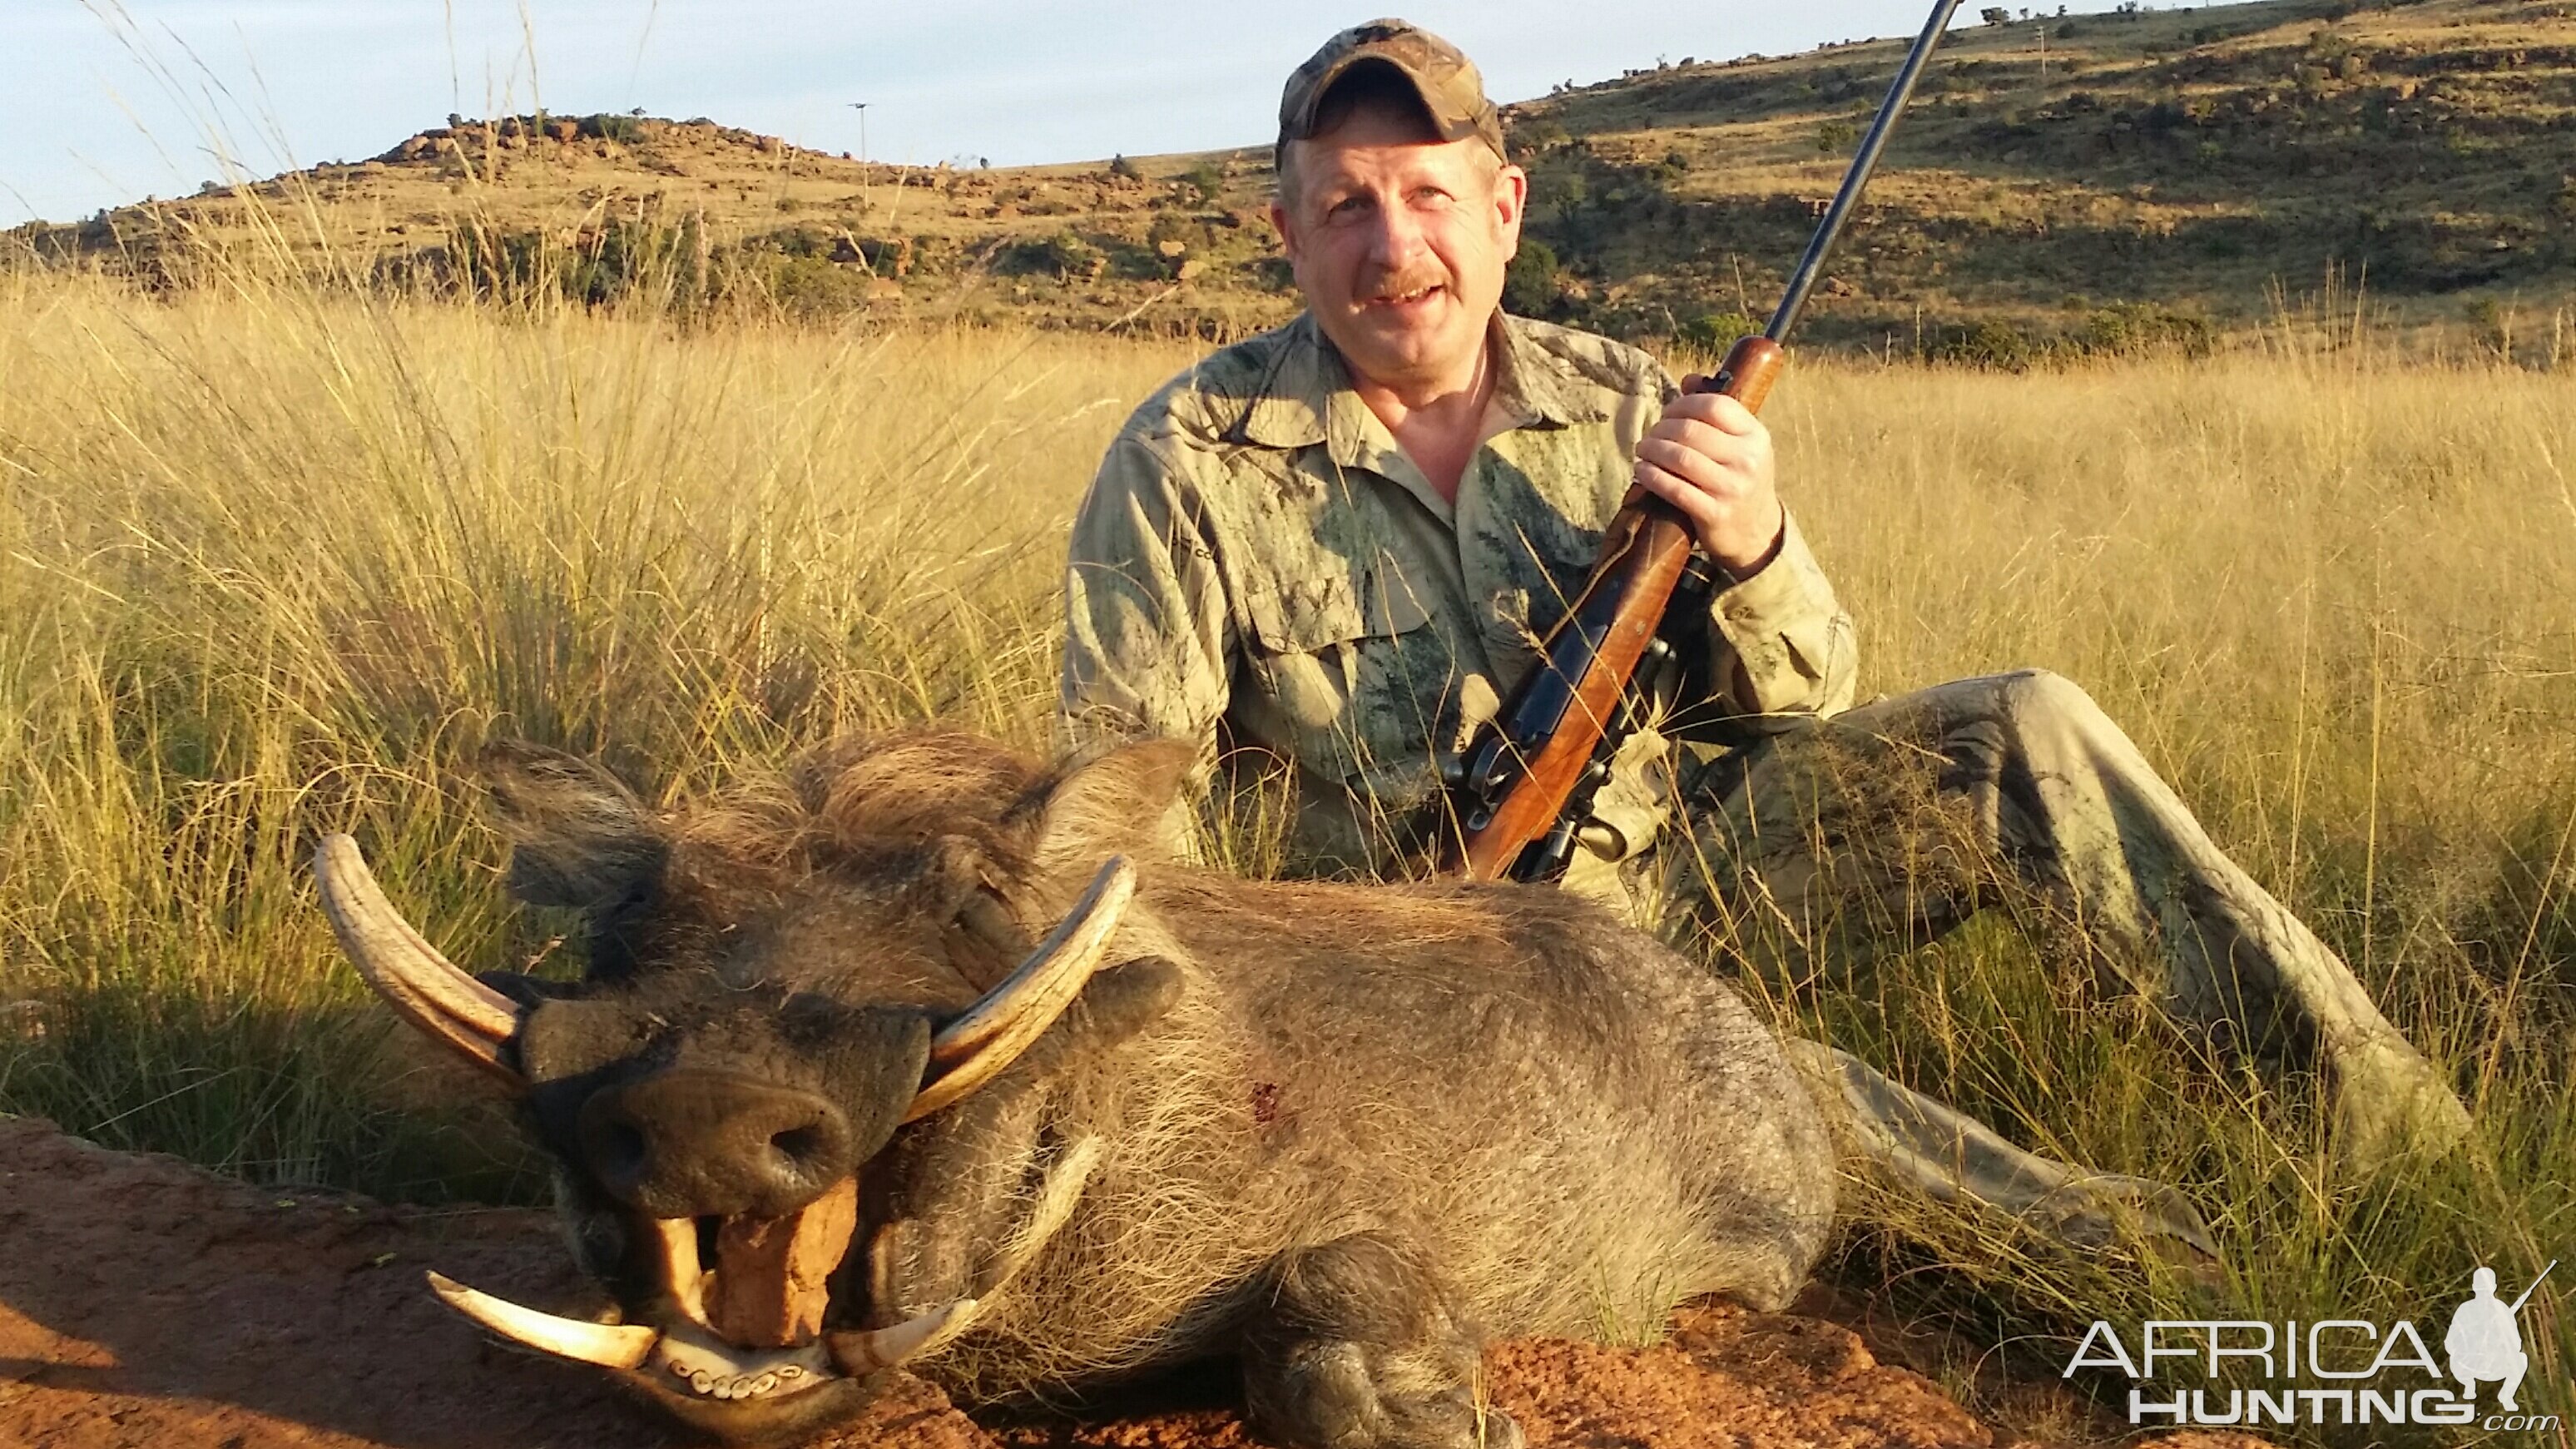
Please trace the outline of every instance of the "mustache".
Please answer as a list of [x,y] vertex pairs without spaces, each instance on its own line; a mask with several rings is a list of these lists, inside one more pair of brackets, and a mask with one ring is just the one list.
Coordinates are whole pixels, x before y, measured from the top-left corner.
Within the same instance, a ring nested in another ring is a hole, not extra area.
[[1355,292],[1361,301],[1372,301],[1404,296],[1429,288],[1448,285],[1446,276],[1435,272],[1393,273],[1370,279]]

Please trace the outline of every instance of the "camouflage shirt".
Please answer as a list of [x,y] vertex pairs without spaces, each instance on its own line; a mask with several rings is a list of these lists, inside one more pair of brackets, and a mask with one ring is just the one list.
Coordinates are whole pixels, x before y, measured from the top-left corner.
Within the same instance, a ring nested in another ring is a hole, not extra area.
[[[1677,388],[1649,355],[1597,336],[1506,315],[1496,322],[1497,382],[1485,441],[1462,474],[1454,505],[1440,496],[1351,387],[1339,356],[1308,315],[1221,351],[1169,382],[1133,413],[1110,447],[1071,529],[1061,722],[1071,744],[1153,735],[1202,741],[1202,767],[1284,759],[1295,771],[1299,866],[1396,868],[1436,823],[1437,756],[1458,750],[1537,660],[1534,645],[1580,586],[1629,484],[1635,445]],[[1850,624],[1792,522],[1780,552],[1761,572],[1714,595],[1707,679],[1725,681],[1723,704],[1738,712],[1834,712],[1850,704],[1855,668]],[[1650,768],[1663,743],[1649,733],[1633,740],[1595,804],[1631,855],[1651,841],[1664,810]]]

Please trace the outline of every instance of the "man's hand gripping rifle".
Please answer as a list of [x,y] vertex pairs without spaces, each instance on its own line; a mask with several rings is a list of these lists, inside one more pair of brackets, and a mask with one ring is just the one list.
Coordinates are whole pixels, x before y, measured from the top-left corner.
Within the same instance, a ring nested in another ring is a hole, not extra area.
[[[1477,879],[1550,880],[1562,873],[1590,818],[1591,804],[1619,745],[1640,726],[1640,692],[1631,686],[1649,661],[1660,675],[1674,652],[1666,620],[1700,614],[1721,571],[1695,552],[1686,522],[1668,503],[1633,489],[1607,528],[1600,557],[1566,615],[1540,643],[1541,661],[1462,755],[1443,764],[1454,820],[1443,849],[1442,872]],[[1737,341],[1717,375],[1698,382],[1696,390],[1722,392],[1758,413],[1787,360],[1783,345],[1959,0],[1937,0],[1763,334]]]

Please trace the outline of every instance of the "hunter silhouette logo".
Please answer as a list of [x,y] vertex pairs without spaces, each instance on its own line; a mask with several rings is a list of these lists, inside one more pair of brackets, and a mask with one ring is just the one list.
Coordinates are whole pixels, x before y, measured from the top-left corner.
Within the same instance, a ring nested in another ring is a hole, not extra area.
[[[2512,1301],[2498,1299],[2496,1271],[2481,1265],[2471,1275],[2472,1296],[2453,1311],[2441,1342],[2449,1373],[2413,1321],[2326,1317],[2308,1321],[2149,1320],[2130,1339],[2107,1321],[2093,1322],[2063,1372],[2109,1368],[2134,1381],[2127,1398],[2131,1424],[2203,1425],[2474,1425],[2489,1431],[2563,1430],[2558,1413],[2524,1413],[2516,1398],[2531,1364],[2521,1335],[2520,1312],[2557,1264],[2553,1259]],[[2478,1387],[2496,1383],[2495,1411],[2479,1417]]]
[[2479,1266],[2472,1275],[2473,1297],[2456,1308],[2444,1340],[2453,1378],[2461,1384],[2463,1398],[2474,1400],[2479,1381],[2499,1381],[2498,1405],[2509,1412],[2519,1409],[2515,1395],[2529,1366],[2522,1346],[2518,1321],[2519,1310],[2555,1265],[2554,1259],[2509,1306],[2495,1299],[2496,1276],[2492,1268]]

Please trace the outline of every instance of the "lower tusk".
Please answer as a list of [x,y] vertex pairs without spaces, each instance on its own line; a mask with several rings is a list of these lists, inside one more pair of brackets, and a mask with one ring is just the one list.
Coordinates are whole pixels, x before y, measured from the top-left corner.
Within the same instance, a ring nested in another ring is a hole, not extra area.
[[983,1299],[965,1298],[886,1329],[827,1333],[823,1340],[834,1361],[853,1378],[891,1367],[946,1345],[966,1332],[977,1319],[982,1304],[1009,1284],[1068,1221],[1083,1187],[1103,1156],[1103,1144],[1095,1137],[1087,1137],[1073,1144],[1047,1172],[1035,1210],[988,1271],[990,1284]]
[[613,1369],[632,1370],[644,1364],[662,1335],[644,1325],[606,1325],[561,1318],[513,1304],[431,1272],[426,1276],[434,1292],[445,1304],[498,1336],[548,1354]]
[[978,1300],[962,1299],[883,1330],[828,1332],[823,1340],[836,1363],[855,1378],[900,1364],[951,1336],[952,1324],[959,1332],[974,1315]]
[[990,1299],[1013,1281],[1070,1218],[1085,1185],[1104,1154],[1104,1146],[1097,1136],[1087,1136],[1074,1143],[1045,1173],[1036,1206],[1019,1232],[1010,1240],[990,1275],[982,1297]]

